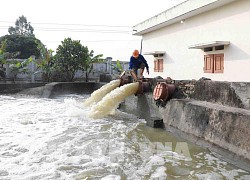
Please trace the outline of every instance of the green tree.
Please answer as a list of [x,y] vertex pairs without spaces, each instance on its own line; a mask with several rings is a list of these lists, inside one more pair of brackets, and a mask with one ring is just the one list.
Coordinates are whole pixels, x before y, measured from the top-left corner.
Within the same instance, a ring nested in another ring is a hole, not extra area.
[[26,17],[22,15],[23,16],[21,16],[17,19],[15,23],[15,27],[11,26],[12,27],[9,27],[8,31],[10,35],[17,35],[30,36],[34,36],[33,31],[34,33],[34,29],[31,25],[30,22],[27,22],[27,18]]
[[54,58],[52,52],[53,54],[53,50],[49,49],[49,51],[43,44],[39,43],[38,48],[40,49],[41,55],[41,60],[37,65],[40,70],[41,68],[41,71],[37,71],[36,73],[42,73],[42,77],[43,81],[45,81],[50,82],[52,79],[52,74],[54,70],[53,63]]
[[[37,57],[36,58],[40,57],[40,51],[38,45],[40,42],[41,41],[32,36],[14,35],[6,35],[1,37],[0,38],[0,44],[3,44],[4,41],[6,41],[6,44],[5,51],[15,56],[16,59],[17,58],[22,59],[26,59],[33,55]],[[15,58],[13,57],[8,57],[8,59],[10,59]]]
[[11,71],[13,74],[14,75],[13,80],[15,83],[15,80],[18,74],[21,73],[25,74],[29,74],[31,73],[29,68],[27,67],[33,60],[31,56],[30,58],[26,59],[25,60],[21,62],[17,60],[13,60],[7,63],[11,65],[9,66]]
[[0,45],[0,63],[3,68],[3,64],[7,63],[6,62],[6,48],[7,40],[4,40]]
[[81,69],[83,68],[81,68],[85,59],[87,59],[88,53],[88,48],[84,46],[81,45],[80,41],[76,40],[72,40],[71,38],[65,38],[61,45],[58,46],[56,53],[56,58],[55,65],[57,70],[61,72],[64,72],[66,77],[65,78],[66,81],[72,81],[75,75],[76,71]]
[[14,58],[26,59],[30,57],[30,56],[35,55],[37,59],[40,55],[40,52],[38,46],[40,42],[41,44],[40,40],[36,39],[34,34],[33,33],[34,29],[24,16],[22,15],[17,19],[15,23],[15,27],[10,26],[8,30],[10,35],[7,35],[0,37],[0,44],[2,44],[2,42],[6,40],[6,50],[11,56],[7,58],[10,59]]
[[71,38],[67,38],[62,41],[62,45],[59,45],[56,52],[55,58],[55,62],[54,66],[56,67],[58,73],[59,72],[63,72],[65,76],[65,80],[68,81],[72,81],[77,71],[80,70],[84,71],[86,76],[86,81],[90,80],[89,79],[89,75],[91,72],[93,68],[93,63],[97,62],[101,60],[102,55],[98,55],[94,56],[94,52],[93,50],[89,51],[88,47],[81,44],[79,40],[72,40]]
[[86,82],[90,81],[89,80],[89,74],[92,72],[93,68],[93,64],[98,62],[102,62],[103,60],[103,55],[101,54],[94,56],[94,51],[92,50],[89,52],[88,50],[87,58],[85,59],[84,60],[82,69],[85,73],[86,78]]
[[0,67],[0,77],[4,79],[4,82],[6,77],[5,67],[4,69],[3,65],[6,64],[6,51],[5,53],[6,45],[6,41],[3,41],[3,42],[0,47],[0,62],[1,66]]
[[113,70],[115,70],[119,73],[123,72],[124,70],[119,60],[117,60],[116,63],[116,65],[113,65],[111,62],[110,66],[111,65]]

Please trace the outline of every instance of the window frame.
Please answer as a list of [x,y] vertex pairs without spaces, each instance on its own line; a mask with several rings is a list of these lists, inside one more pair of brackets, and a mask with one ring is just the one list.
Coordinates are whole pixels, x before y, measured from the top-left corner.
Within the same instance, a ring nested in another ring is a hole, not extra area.
[[204,55],[204,68],[203,66],[204,73],[224,73],[224,53],[220,53],[222,54],[208,54]]
[[154,72],[163,72],[164,69],[163,58],[155,58],[154,61]]

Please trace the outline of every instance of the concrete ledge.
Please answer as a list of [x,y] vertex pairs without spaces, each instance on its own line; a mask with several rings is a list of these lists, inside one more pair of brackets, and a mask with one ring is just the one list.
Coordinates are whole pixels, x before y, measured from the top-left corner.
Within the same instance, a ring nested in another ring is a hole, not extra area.
[[95,90],[101,87],[104,83],[86,82],[55,82],[47,84],[43,83],[38,83],[18,84],[0,84],[0,94],[9,93],[16,93],[30,95],[46,98],[52,98],[58,95],[66,94],[70,94],[74,93],[79,94],[89,94],[93,92]]
[[245,106],[243,107],[250,110],[250,83],[248,82],[233,82],[232,81],[231,86],[235,91],[235,92],[241,100],[243,105]]
[[194,88],[195,90],[193,94],[192,93],[191,98],[202,101],[206,101],[210,102],[217,103],[229,106],[241,108],[244,108],[244,106],[240,98],[236,93],[234,89],[232,88],[230,83],[229,82],[225,82],[211,81],[207,80],[205,81],[197,81]]
[[13,84],[4,83],[0,84],[0,94],[5,94],[16,93],[28,88],[30,88],[41,87],[45,85],[47,83],[19,83]]
[[65,94],[77,93],[78,94],[89,94],[93,92],[95,90],[101,87],[102,84],[101,83],[89,82],[61,82],[59,83],[50,83],[46,85],[41,96],[44,98],[52,98],[58,95]]
[[188,100],[171,100],[163,111],[163,117],[165,126],[170,126],[178,129],[189,134],[191,134],[217,145],[234,153],[250,160],[250,129],[249,131],[250,123],[250,111],[248,110],[215,104],[207,102]]

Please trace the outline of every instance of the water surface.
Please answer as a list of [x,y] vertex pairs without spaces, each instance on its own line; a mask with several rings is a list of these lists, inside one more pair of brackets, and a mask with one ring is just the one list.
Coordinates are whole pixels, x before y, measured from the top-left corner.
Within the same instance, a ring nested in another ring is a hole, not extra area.
[[0,179],[93,179],[129,179],[133,180],[146,179],[250,179],[249,172],[232,165],[223,160],[217,154],[187,142],[183,139],[177,138],[163,130],[159,129],[154,129],[146,126],[144,121],[130,114],[124,113],[117,110],[114,114],[102,119],[95,119],[87,118],[91,110],[84,107],[82,102],[86,99],[87,95],[72,95],[59,96],[54,99],[44,99],[26,96],[17,95],[13,96],[0,96]]

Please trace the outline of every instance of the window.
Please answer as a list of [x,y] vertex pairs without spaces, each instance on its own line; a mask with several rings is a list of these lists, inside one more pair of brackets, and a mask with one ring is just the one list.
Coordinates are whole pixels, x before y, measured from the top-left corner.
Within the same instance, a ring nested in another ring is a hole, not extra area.
[[224,45],[220,45],[222,46],[215,46],[215,50],[224,50]]
[[163,53],[159,54],[161,53],[157,54],[152,55],[156,58],[159,58],[164,56],[164,54]]
[[163,59],[155,59],[154,62],[154,72],[163,72]]
[[223,73],[224,71],[224,54],[208,54],[210,55],[205,55],[204,58],[204,73]]
[[153,55],[154,57],[154,72],[163,72],[163,63],[164,57],[166,53],[165,51],[153,51],[151,52],[145,52],[144,55]]
[[206,47],[205,49],[204,47],[204,52],[213,51],[213,47]]

